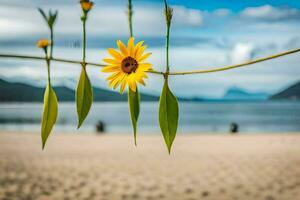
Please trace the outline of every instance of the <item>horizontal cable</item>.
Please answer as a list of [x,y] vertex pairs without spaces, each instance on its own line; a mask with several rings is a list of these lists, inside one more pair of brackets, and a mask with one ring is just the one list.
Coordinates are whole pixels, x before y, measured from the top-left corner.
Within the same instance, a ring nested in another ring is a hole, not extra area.
[[236,68],[244,67],[245,66],[252,65],[257,63],[262,62],[280,57],[281,57],[298,52],[300,52],[300,48],[298,49],[292,50],[281,53],[266,57],[243,63],[239,64],[226,66],[218,68],[203,70],[184,71],[182,72],[170,72],[169,75],[182,75],[195,74],[206,73],[210,73],[224,71]]
[[[21,59],[38,60],[43,60],[47,59],[45,57],[33,56],[23,55],[7,54],[0,54],[0,58],[16,58]],[[58,62],[68,63],[75,64],[82,64],[82,61],[78,61],[65,59],[57,58],[51,58],[50,60]],[[107,65],[101,64],[87,62],[84,64],[94,66],[103,67]]]
[[[170,72],[167,74],[172,75],[186,75],[193,74],[210,73],[224,71],[236,68],[244,67],[245,66],[252,65],[257,63],[266,61],[285,56],[291,54],[295,53],[300,52],[300,48],[296,49],[284,52],[266,57],[257,59],[255,60],[239,64],[226,66],[223,67],[204,70],[183,71],[181,72]],[[4,54],[0,54],[0,58],[17,58],[22,59],[41,60],[45,60],[45,57],[33,56],[24,55]],[[82,64],[82,62],[80,61],[71,60],[58,58],[51,58],[51,60],[58,62],[70,63],[75,64]],[[102,67],[106,66],[107,65],[88,62],[84,63],[91,66]],[[166,73],[157,71],[151,70],[153,71],[149,71],[149,73],[158,74],[164,75]]]

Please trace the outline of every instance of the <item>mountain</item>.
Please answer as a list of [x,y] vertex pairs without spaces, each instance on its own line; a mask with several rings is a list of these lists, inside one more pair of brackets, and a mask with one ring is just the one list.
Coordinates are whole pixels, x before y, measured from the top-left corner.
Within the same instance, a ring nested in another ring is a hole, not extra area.
[[[0,78],[0,102],[42,102],[45,89],[27,84],[23,83],[13,83],[5,81]],[[127,95],[120,95],[119,93],[103,89],[97,88],[93,88],[94,96],[94,101],[127,101]],[[53,87],[56,93],[59,101],[65,101],[67,102],[75,100],[75,91],[71,89],[66,87],[61,86],[59,87]],[[141,94],[142,101],[158,101],[159,97],[145,94]]]
[[243,89],[236,87],[232,87],[227,90],[222,99],[223,100],[265,100],[267,99],[269,95],[265,93],[259,92],[255,93],[253,92],[249,92]]
[[295,85],[292,85],[287,88],[276,94],[271,96],[270,99],[273,100],[285,100],[283,99],[292,100],[300,100],[300,80],[299,82],[294,84]]

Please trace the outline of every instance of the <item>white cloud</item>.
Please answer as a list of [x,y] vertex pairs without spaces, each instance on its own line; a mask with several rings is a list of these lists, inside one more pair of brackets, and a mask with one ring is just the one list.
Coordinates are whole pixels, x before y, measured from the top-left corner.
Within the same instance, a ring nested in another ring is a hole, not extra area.
[[[0,32],[0,39],[7,38],[30,36],[36,34],[47,33],[47,29],[37,11],[35,6],[25,8],[14,6],[0,6],[1,19],[0,22],[1,27]],[[103,6],[97,6],[97,4],[90,14],[88,22],[88,34],[96,36],[128,36],[128,25],[126,13],[126,8],[118,5],[112,6],[107,5]],[[135,9],[133,22],[134,24],[134,30],[136,35],[151,36],[163,36],[165,32],[165,26],[163,8],[157,5],[150,5],[146,7],[142,7],[136,6]],[[59,14],[55,31],[59,34],[66,34],[77,35],[81,34],[80,10],[78,5],[61,5],[59,9]],[[174,17],[173,26],[174,30],[181,28],[196,27],[202,25],[203,20],[201,11],[193,9],[189,9],[182,6],[174,6]],[[49,9],[45,6],[45,10]]]
[[230,57],[231,63],[240,63],[251,59],[253,54],[254,46],[252,44],[246,43],[237,43],[233,48],[230,54]]
[[198,27],[196,26],[201,26],[203,22],[203,18],[202,14],[200,10],[192,9],[188,9],[182,6],[173,6],[174,10],[174,21],[175,25],[179,26],[183,26],[187,27],[190,26],[194,27],[192,26]]
[[[0,19],[0,27],[2,27],[0,33],[0,38],[6,38],[15,37],[19,35],[20,35],[20,30],[22,30],[22,33],[25,34],[29,34],[33,32],[31,31],[35,29],[34,23],[23,21],[22,19],[18,20],[9,19],[5,18],[7,19]],[[37,29],[37,33],[39,32]]]
[[286,7],[278,8],[274,7],[270,5],[263,5],[265,6],[255,7],[251,7],[247,8],[241,12],[241,16],[244,18],[258,20],[271,21],[288,20],[295,19],[299,19],[300,15],[300,11],[298,9]]

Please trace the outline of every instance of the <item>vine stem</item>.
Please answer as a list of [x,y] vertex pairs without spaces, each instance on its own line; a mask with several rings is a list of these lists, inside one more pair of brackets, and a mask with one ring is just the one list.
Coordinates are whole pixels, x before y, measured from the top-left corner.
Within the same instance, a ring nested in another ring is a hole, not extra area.
[[165,13],[167,29],[166,36],[166,69],[165,77],[167,77],[166,75],[168,75],[170,70],[169,61],[169,51],[170,35],[171,18],[173,17],[168,15],[172,15],[170,14],[168,9],[171,9],[168,7],[167,0],[164,0],[165,8]]
[[[0,58],[15,58],[20,59],[37,60],[45,60],[45,57],[35,56],[24,55],[10,54],[0,54]],[[57,58],[52,57],[51,60],[49,57],[49,61],[50,60],[58,62],[74,64],[82,64],[82,61],[70,60],[69,59]],[[107,65],[95,63],[90,62],[86,62],[86,65],[94,66],[99,67],[103,67]]]
[[50,85],[51,84],[50,75],[50,63],[51,61],[48,56],[47,48],[44,48],[45,56],[44,60],[46,61],[47,67],[47,73],[48,77],[47,75],[48,84]]
[[83,20],[82,19],[83,23],[83,63],[82,61],[83,66],[85,65],[86,57],[86,21],[87,17],[85,13],[85,16]]
[[53,27],[50,27],[50,42],[51,40],[50,47],[50,58],[52,58],[53,57],[53,53],[54,39]]
[[132,20],[133,11],[132,10],[132,0],[128,0],[128,17],[129,25],[130,37],[133,37],[133,33]]
[[195,74],[210,73],[224,71],[237,68],[243,67],[266,61],[285,56],[291,54],[295,53],[300,52],[300,48],[297,49],[293,50],[292,50],[277,54],[272,55],[267,57],[261,58],[243,63],[234,65],[224,66],[225,67],[216,68],[205,70],[197,70],[178,72],[174,72],[168,74],[170,75],[184,75]]
[[166,66],[167,64],[166,69],[167,67],[166,71],[168,72],[170,71],[169,60],[169,50],[170,36],[170,26],[167,26],[167,30],[166,43]]
[[[204,70],[194,70],[190,71],[174,72],[170,72],[167,74],[172,75],[185,75],[198,74],[211,73],[229,70],[237,68],[244,67],[258,63],[263,62],[281,57],[292,54],[300,52],[300,48],[292,50],[291,50],[277,54],[276,54],[266,57],[261,58],[243,63],[234,65],[232,65],[216,68]],[[33,56],[27,55],[7,54],[0,54],[0,58],[15,58],[19,59],[38,60],[45,60],[45,57]],[[67,59],[59,58],[50,58],[48,59],[56,62],[60,62],[74,64],[82,64],[82,61],[71,60]],[[107,65],[89,62],[86,62],[86,65],[98,67],[103,67]],[[163,75],[166,73],[158,71],[151,70],[153,71],[148,71],[149,73]]]

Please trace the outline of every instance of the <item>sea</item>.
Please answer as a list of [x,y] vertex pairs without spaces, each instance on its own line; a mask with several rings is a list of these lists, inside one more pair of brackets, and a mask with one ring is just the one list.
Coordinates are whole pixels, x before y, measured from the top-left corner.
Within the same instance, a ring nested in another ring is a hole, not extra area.
[[[178,132],[183,134],[188,133],[192,134],[209,133],[224,133],[229,132],[231,123],[238,124],[239,132],[244,133],[281,133],[300,132],[300,102],[290,101],[263,101],[261,102],[180,102],[180,112]],[[67,133],[82,132],[97,133],[96,125],[100,122],[103,124],[106,133],[131,133],[132,131],[127,102],[119,102],[115,103],[109,102],[98,102],[94,103],[89,114],[81,128],[77,131],[77,122],[76,105],[73,103],[59,103],[59,115],[54,131]],[[17,131],[28,132],[39,132],[43,105],[40,103],[2,103],[0,106],[0,131],[13,132]],[[159,133],[160,131],[158,119],[158,102],[142,102],[138,127],[138,131],[146,134]]]

